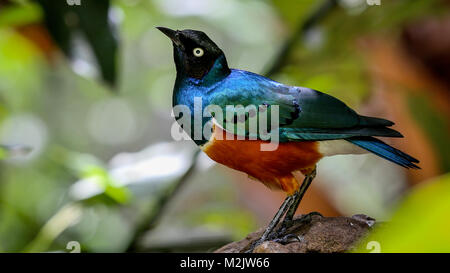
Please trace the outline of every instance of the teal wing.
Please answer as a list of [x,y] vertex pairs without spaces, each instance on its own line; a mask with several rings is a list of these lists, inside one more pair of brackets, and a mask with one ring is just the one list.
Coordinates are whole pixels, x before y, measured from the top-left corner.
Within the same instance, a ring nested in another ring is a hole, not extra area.
[[[239,70],[234,70],[228,79],[209,94],[210,104],[215,104],[226,110],[226,105],[259,106],[267,106],[268,125],[272,119],[271,111],[275,105],[279,110],[279,126],[268,130],[279,130],[280,141],[321,140],[341,139],[364,136],[403,137],[400,133],[387,127],[394,125],[392,122],[384,119],[362,116],[358,114],[341,101],[327,94],[308,88],[287,86],[256,74]],[[248,123],[245,131],[240,131],[233,127],[227,126],[230,122],[236,125],[240,122],[248,122],[248,116],[236,117],[232,120],[226,120],[225,115],[223,119],[218,120],[226,130],[238,135],[242,135],[248,133]]]
[[321,92],[311,89],[297,86],[299,111],[298,117],[290,124],[280,126],[280,134],[289,140],[317,140],[340,139],[361,136],[403,137],[400,133],[392,129],[388,128],[394,124],[393,122],[383,119],[363,116],[359,115],[340,100]]

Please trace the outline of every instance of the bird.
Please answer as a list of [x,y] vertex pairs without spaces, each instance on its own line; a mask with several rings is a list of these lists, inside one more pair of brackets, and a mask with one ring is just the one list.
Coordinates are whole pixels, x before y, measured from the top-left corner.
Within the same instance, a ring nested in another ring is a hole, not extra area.
[[[395,123],[385,119],[360,115],[340,100],[325,93],[305,87],[291,86],[283,84],[258,74],[243,70],[229,68],[225,54],[204,32],[190,29],[174,30],[164,27],[156,27],[172,41],[176,75],[173,91],[173,107],[182,105],[195,112],[195,98],[202,98],[201,109],[202,113],[210,104],[225,108],[229,105],[252,105],[265,106],[266,112],[270,119],[269,109],[278,109],[278,125],[267,129],[278,132],[279,138],[276,150],[262,150],[260,145],[269,142],[260,135],[252,138],[245,134],[238,139],[239,132],[224,126],[226,119],[212,115],[208,117],[202,117],[202,126],[213,120],[210,137],[194,137],[194,127],[179,122],[182,128],[201,149],[207,155],[213,160],[228,167],[245,173],[251,178],[261,182],[269,188],[281,190],[286,193],[286,198],[273,218],[259,239],[253,242],[248,251],[251,252],[256,246],[269,239],[284,240],[289,236],[283,233],[294,223],[293,217],[305,193],[316,175],[316,166],[322,158],[335,155],[372,153],[389,161],[408,169],[420,169],[417,159],[387,144],[376,137],[403,137],[399,132],[391,128]],[[294,175],[299,172],[305,176],[301,184]],[[239,117],[227,121],[237,123]],[[188,119],[194,121],[192,114]],[[282,227],[276,229],[280,222]]]

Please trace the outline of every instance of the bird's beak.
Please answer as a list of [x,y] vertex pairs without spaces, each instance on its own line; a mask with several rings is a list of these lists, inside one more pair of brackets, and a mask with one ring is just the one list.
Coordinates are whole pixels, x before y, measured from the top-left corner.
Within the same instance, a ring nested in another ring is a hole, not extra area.
[[163,33],[170,38],[175,45],[183,50],[184,48],[184,47],[180,40],[180,32],[164,27],[155,27]]

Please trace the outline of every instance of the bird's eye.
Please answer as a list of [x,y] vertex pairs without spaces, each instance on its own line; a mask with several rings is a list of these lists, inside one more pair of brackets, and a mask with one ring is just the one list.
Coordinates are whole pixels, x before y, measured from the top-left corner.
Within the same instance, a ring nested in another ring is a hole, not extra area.
[[199,57],[203,56],[204,54],[204,50],[201,48],[195,48],[193,51],[194,56]]

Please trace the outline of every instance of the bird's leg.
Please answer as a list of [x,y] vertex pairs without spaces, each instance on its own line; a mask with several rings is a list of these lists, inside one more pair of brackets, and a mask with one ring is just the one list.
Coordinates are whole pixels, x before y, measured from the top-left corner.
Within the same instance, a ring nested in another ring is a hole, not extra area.
[[[309,187],[316,175],[316,170],[314,167],[314,170],[305,176],[305,177],[300,187],[296,193],[294,195],[294,199],[286,214],[286,215],[278,232],[276,233],[283,234],[293,223],[293,217],[305,193]],[[307,216],[312,216],[308,214]]]
[[[285,235],[286,231],[289,226],[285,227],[282,227],[278,230],[276,232],[277,235],[273,241],[282,244],[286,244],[295,241],[301,242],[303,237],[295,234],[291,234],[291,233]],[[288,225],[301,225],[305,223],[308,223],[312,221],[312,216],[317,215],[321,217],[323,217],[323,215],[318,212],[310,212],[310,213],[303,215],[299,218],[291,221]]]
[[247,253],[251,253],[255,247],[263,242],[268,239],[268,238],[271,234],[279,222],[281,218],[286,212],[291,205],[294,200],[294,195],[289,195],[291,196],[287,196],[278,211],[265,230],[262,236],[256,241],[252,243],[250,247],[246,252]]

